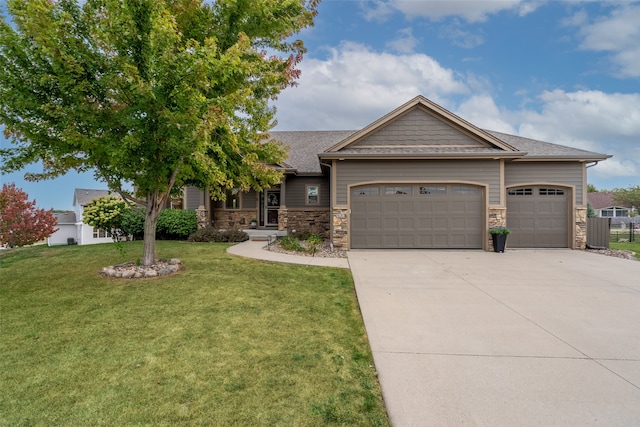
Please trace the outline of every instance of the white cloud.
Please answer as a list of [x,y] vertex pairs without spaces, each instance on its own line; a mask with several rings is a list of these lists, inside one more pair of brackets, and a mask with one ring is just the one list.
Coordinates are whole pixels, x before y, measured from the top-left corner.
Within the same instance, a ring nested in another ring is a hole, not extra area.
[[348,42],[330,50],[331,55],[325,60],[307,58],[301,65],[302,75],[298,86],[284,91],[275,104],[278,110],[279,129],[306,129],[310,130],[329,129],[356,129],[364,126],[418,95],[422,94],[445,107],[450,96],[468,93],[469,89],[463,79],[451,70],[443,67],[435,60],[425,54],[408,54],[398,55],[376,52],[361,44]]
[[386,44],[388,48],[397,52],[406,54],[413,53],[415,48],[418,44],[419,40],[413,36],[412,28],[408,27],[407,28],[401,29],[398,33],[398,37],[390,41]]
[[538,98],[541,106],[539,111],[523,110],[516,113],[513,123],[518,123],[518,133],[524,136],[615,156],[590,170],[590,175],[601,178],[626,177],[637,182],[640,178],[640,103],[640,94],[624,94],[616,93],[610,94],[599,91],[585,91],[567,92],[560,90],[543,92]]
[[405,0],[380,0],[373,2],[364,2],[363,6],[366,18],[370,20],[383,20],[396,11],[403,13],[407,19],[418,17],[425,17],[435,21],[448,17],[459,17],[469,22],[481,22],[486,21],[488,15],[495,14],[507,10],[517,11],[518,15],[523,16],[533,11],[544,2],[538,1],[510,0],[423,0],[419,1]]
[[480,128],[511,134],[515,134],[515,130],[513,126],[505,120],[505,112],[500,111],[493,98],[485,94],[483,95],[476,95],[472,96],[460,104],[457,110],[456,114]]
[[365,45],[347,42],[331,49],[327,59],[306,58],[301,65],[302,75],[299,86],[285,90],[275,104],[278,108],[279,130],[323,130],[360,129],[419,94],[423,95],[479,127],[523,136],[615,156],[589,170],[589,176],[604,179],[617,178],[620,186],[639,185],[640,176],[640,93],[627,94],[585,90],[569,92],[561,90],[546,91],[537,95],[521,108],[510,110],[499,105],[491,95],[491,83],[481,76],[459,74],[442,66],[435,59],[423,54],[396,54],[376,52]]
[[632,4],[614,9],[609,16],[603,17],[591,23],[586,23],[584,13],[574,15],[573,19],[566,22],[568,24],[581,25],[579,35],[582,39],[580,47],[585,50],[610,52],[612,61],[616,67],[616,74],[620,77],[640,77],[640,5]]

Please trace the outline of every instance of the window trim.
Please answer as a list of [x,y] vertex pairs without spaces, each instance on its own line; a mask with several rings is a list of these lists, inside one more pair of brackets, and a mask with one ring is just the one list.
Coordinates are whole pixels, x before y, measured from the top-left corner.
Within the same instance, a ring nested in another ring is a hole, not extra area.
[[[224,207],[225,210],[234,210],[234,211],[242,209],[242,191],[238,188],[231,188],[225,190],[225,194]],[[232,194],[231,192],[233,192],[236,191],[237,199],[238,203],[236,207],[230,207],[228,206],[229,198],[228,196]]]
[[[319,184],[306,184],[305,187],[305,206],[319,206],[320,204],[320,199],[321,193]],[[310,189],[312,189],[315,188],[315,202],[311,202],[309,197],[313,195],[310,194]]]

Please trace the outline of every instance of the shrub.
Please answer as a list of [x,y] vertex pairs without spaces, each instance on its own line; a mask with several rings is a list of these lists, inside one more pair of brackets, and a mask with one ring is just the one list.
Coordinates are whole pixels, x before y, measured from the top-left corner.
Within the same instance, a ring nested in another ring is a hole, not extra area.
[[301,245],[297,236],[293,235],[289,235],[282,237],[279,241],[280,245],[283,249],[293,251],[304,252],[305,248]]
[[206,227],[198,230],[189,236],[188,240],[194,242],[240,242],[248,240],[249,237],[246,233],[239,229],[235,228],[224,230],[219,230],[211,226]]
[[317,234],[312,234],[306,238],[307,243],[311,245],[321,245],[324,240],[325,239],[321,236]]
[[131,235],[135,239],[142,239],[144,234],[144,217],[141,213],[137,212],[130,208],[124,210],[121,215],[120,222],[120,228],[122,232],[125,236]]
[[175,240],[186,239],[197,230],[197,219],[196,212],[192,210],[172,209],[165,209],[160,214],[158,218],[156,230],[158,239]]

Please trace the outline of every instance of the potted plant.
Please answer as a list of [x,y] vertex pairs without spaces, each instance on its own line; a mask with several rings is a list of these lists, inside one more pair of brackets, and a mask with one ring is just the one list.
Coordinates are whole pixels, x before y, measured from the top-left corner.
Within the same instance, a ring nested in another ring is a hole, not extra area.
[[257,220],[254,218],[250,220],[250,227],[251,229],[255,229],[257,226]]
[[494,252],[503,253],[505,249],[506,244],[507,236],[511,231],[505,227],[496,227],[489,230],[492,237],[493,242]]

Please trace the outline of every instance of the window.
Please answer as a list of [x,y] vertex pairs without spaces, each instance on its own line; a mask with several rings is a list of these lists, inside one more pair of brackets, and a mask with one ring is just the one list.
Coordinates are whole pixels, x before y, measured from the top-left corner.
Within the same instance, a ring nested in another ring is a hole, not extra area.
[[237,187],[232,189],[225,190],[226,199],[225,204],[226,209],[240,209],[240,191]]
[[628,217],[629,215],[629,210],[625,208],[615,207],[609,207],[611,208],[602,209],[601,212],[601,217]]
[[561,195],[565,195],[564,190],[560,189],[550,188],[540,188],[539,191],[539,195],[543,196],[548,195],[546,196]]
[[533,189],[531,188],[519,188],[517,189],[512,189],[508,190],[508,195],[523,196],[529,196],[533,195]]
[[410,190],[412,190],[411,186],[387,186],[385,190],[385,194],[388,195],[409,195],[413,192]]
[[453,185],[452,188],[452,194],[461,195],[469,195],[474,194],[474,195],[479,193],[479,188],[474,186],[457,185]]
[[419,186],[419,191],[421,195],[436,194],[446,194],[446,186]]
[[614,209],[602,209],[601,212],[601,216],[604,217],[613,217],[614,215]]
[[306,205],[318,205],[319,203],[319,186],[317,185],[306,185]]
[[105,230],[94,227],[93,230],[93,238],[102,238],[111,237],[111,233],[106,231]]
[[366,187],[358,187],[353,189],[352,191],[352,195],[359,196],[364,196],[379,195],[379,186],[368,186]]

